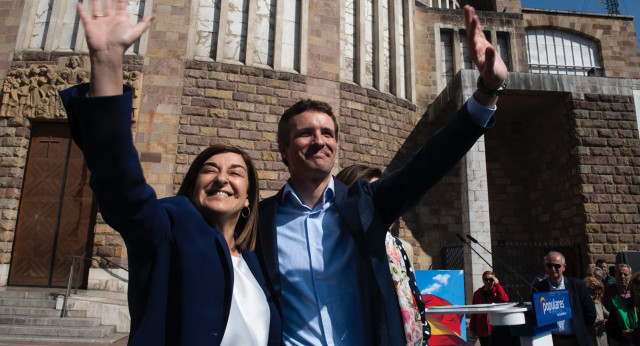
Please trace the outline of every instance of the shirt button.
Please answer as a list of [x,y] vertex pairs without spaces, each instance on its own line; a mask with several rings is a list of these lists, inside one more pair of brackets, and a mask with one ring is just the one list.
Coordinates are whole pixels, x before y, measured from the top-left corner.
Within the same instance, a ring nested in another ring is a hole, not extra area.
[[312,246],[314,249],[317,245],[317,242],[313,241],[315,242],[312,242]]
[[322,274],[317,274],[316,277],[316,279],[321,279],[322,278]]
[[327,306],[325,306],[327,305],[323,306],[322,310],[326,312],[327,310]]
[[333,344],[333,340],[334,339],[330,338],[326,341],[328,341],[328,344]]

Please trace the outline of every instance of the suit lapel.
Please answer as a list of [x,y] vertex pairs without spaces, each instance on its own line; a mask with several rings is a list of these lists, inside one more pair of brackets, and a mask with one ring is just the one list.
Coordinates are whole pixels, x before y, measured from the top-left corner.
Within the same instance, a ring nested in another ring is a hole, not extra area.
[[257,238],[257,245],[256,252],[270,283],[274,286],[275,291],[279,297],[281,291],[279,269],[276,226],[276,212],[277,206],[282,197],[283,188],[276,195],[265,200],[260,203],[258,222],[259,226]]
[[356,233],[362,233],[357,231],[363,229],[359,218],[357,199],[355,198],[348,198],[348,187],[336,179],[334,179],[335,199],[335,205],[338,212],[352,234],[357,239]]

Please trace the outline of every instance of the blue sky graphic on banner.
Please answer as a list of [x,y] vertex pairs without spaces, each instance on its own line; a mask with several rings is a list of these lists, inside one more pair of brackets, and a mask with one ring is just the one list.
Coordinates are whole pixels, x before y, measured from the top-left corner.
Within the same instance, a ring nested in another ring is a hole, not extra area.
[[[462,270],[415,270],[417,284],[426,306],[455,305],[465,305],[464,290],[464,276]],[[432,327],[432,336],[429,340],[429,345],[445,345],[466,344],[466,332],[464,315],[426,315]]]

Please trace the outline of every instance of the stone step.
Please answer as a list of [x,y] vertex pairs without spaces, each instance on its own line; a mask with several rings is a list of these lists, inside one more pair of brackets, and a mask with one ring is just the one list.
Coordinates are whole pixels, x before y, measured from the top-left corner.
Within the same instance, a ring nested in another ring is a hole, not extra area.
[[11,307],[23,307],[46,308],[52,308],[52,309],[56,307],[56,299],[31,299],[9,298],[0,298],[0,306]]
[[[91,338],[79,337],[73,338],[65,337],[43,336],[32,336],[10,335],[0,335],[0,345],[6,345],[10,342],[14,342],[18,345],[30,344],[55,343],[65,345],[72,345],[77,343],[84,344],[110,344],[119,341],[128,337],[128,334],[124,333],[113,333],[115,334],[100,338]],[[118,343],[119,346],[122,343]]]
[[63,328],[51,326],[40,326],[0,325],[0,335],[46,336],[47,337],[66,337],[99,338],[103,338],[115,333],[115,326],[82,327],[67,328]]
[[0,291],[0,299],[6,298],[15,299],[34,299],[45,300],[50,299],[55,300],[57,295],[62,294],[62,293],[37,292],[30,291]]
[[17,325],[40,326],[72,327],[95,327],[100,326],[100,321],[98,318],[76,317],[66,317],[62,318],[58,316],[43,317],[20,315],[13,315],[9,316],[0,316],[0,325]]
[[[33,308],[29,307],[9,306],[0,306],[0,316],[14,315],[25,316],[55,317],[59,317],[61,312],[60,310],[55,310],[55,304],[53,308]],[[86,317],[86,311],[78,310],[66,310],[66,317]]]

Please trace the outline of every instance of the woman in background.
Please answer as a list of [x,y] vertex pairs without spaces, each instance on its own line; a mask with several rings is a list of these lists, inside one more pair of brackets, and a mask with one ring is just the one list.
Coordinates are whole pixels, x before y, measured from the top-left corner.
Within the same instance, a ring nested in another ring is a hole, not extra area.
[[[596,320],[592,329],[590,330],[594,346],[608,346],[607,336],[605,326],[609,313],[604,307],[601,302],[602,297],[604,293],[604,286],[601,281],[601,278],[595,277],[586,277],[584,281],[590,293],[590,295],[594,303],[596,311]],[[597,269],[601,271],[600,267],[595,269]]]
[[[482,274],[483,286],[474,292],[472,302],[472,304],[482,304],[501,303],[508,302],[509,298],[499,282],[493,271],[486,271]],[[471,314],[470,331],[478,337],[482,346],[486,346],[491,345],[491,337],[493,326],[489,324],[489,319],[487,314]]]

